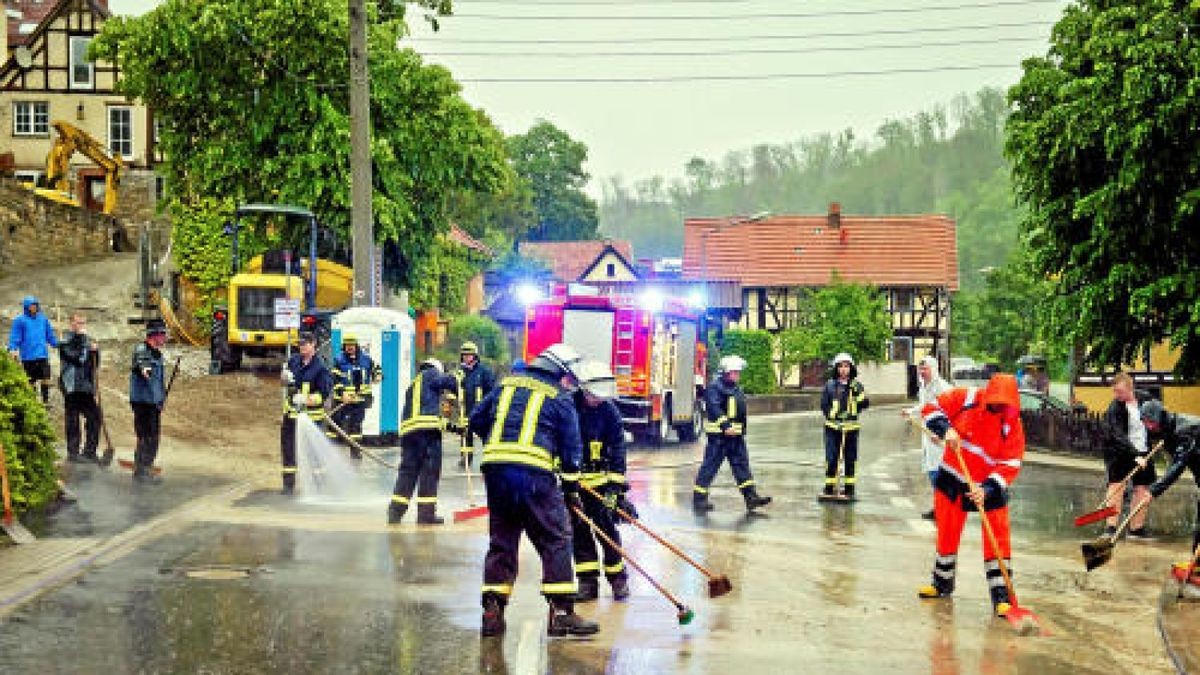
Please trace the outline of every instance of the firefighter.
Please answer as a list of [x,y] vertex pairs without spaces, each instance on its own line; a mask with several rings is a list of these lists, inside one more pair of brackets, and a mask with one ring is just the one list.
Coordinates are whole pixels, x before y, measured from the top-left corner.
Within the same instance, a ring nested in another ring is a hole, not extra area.
[[405,393],[404,412],[400,427],[402,458],[388,510],[388,524],[398,524],[408,509],[414,488],[417,492],[418,524],[443,524],[443,518],[436,515],[438,484],[440,480],[442,457],[442,433],[447,421],[442,415],[441,397],[443,393],[452,393],[456,387],[455,378],[444,374],[442,363],[436,359],[430,358],[423,361],[415,378]]
[[[1171,487],[1183,474],[1185,470],[1190,470],[1196,483],[1200,487],[1200,426],[1182,426],[1175,414],[1169,413],[1158,399],[1150,399],[1141,405],[1140,414],[1152,441],[1162,440],[1164,447],[1172,457],[1172,462],[1164,474],[1149,487],[1149,497],[1156,500]],[[1193,526],[1192,554],[1200,547],[1200,497],[1196,504],[1196,519]],[[1191,563],[1191,560],[1175,564],[1175,568],[1180,570],[1178,577],[1182,579]],[[1191,584],[1200,584],[1200,570],[1193,570]],[[1149,460],[1145,457],[1134,460],[1140,465],[1145,466]]]
[[693,496],[693,509],[699,513],[706,513],[714,508],[708,497],[709,488],[723,462],[727,457],[739,489],[743,494],[747,510],[751,511],[771,503],[771,497],[758,495],[751,472],[745,438],[747,411],[745,396],[738,383],[747,363],[741,356],[731,355],[720,358],[718,376],[705,391],[705,399],[707,444],[704,459],[695,480]]
[[826,464],[824,495],[835,495],[837,485],[838,465],[842,463],[844,468],[842,496],[846,499],[853,500],[855,496],[856,482],[855,468],[858,454],[858,436],[861,425],[858,419],[859,412],[869,406],[869,400],[861,383],[857,381],[857,370],[852,358],[848,353],[840,353],[832,360],[833,374],[822,391],[821,407],[825,421],[824,437]]
[[[488,498],[490,543],[484,564],[482,596],[482,636],[496,636],[505,632],[504,611],[517,576],[519,539],[524,531],[542,559],[542,592],[549,604],[548,634],[554,636],[595,634],[600,627],[574,613],[575,586],[571,558],[571,525],[566,504],[581,506],[578,490],[579,468],[582,456],[578,417],[569,391],[576,386],[574,370],[580,358],[577,352],[565,344],[554,344],[529,363],[524,374],[505,378],[470,414],[469,424],[485,441],[481,466]],[[555,477],[556,462],[561,473]]]
[[[1011,607],[1011,600],[997,560],[1001,555],[1011,576],[1012,570],[1008,504],[1009,490],[1020,470],[1025,447],[1025,437],[1020,416],[1020,401],[1015,377],[1010,374],[996,373],[983,388],[954,388],[942,394],[921,409],[926,427],[944,441],[945,446],[935,484],[935,517],[937,525],[936,559],[932,574],[932,583],[917,590],[920,598],[941,598],[951,596],[955,586],[957,555],[962,532],[968,513],[982,509],[993,531],[1000,550],[995,550],[987,536],[982,539],[987,582],[996,616],[1005,616]],[[956,451],[959,446],[971,479],[976,485],[975,491],[970,490]]]
[[[366,353],[361,350],[356,334],[347,332],[342,334],[342,352],[336,357],[332,375],[334,379],[333,396],[339,406],[332,416],[332,421],[354,441],[360,443],[362,439],[362,425],[366,410],[372,405],[373,399],[372,384],[380,379],[380,369]],[[354,459],[361,459],[361,452],[352,444],[349,452]],[[327,434],[331,438],[340,438],[331,429]]]
[[478,346],[473,342],[468,341],[463,343],[460,349],[460,368],[454,373],[458,384],[457,397],[460,406],[458,428],[462,436],[459,464],[464,469],[471,464],[474,454],[474,440],[476,435],[471,432],[466,421],[471,411],[496,385],[496,379],[491,369],[480,361]]
[[320,356],[316,354],[316,337],[310,333],[301,333],[299,338],[298,353],[293,355],[281,372],[281,378],[287,389],[281,431],[282,478],[283,482],[282,494],[289,495],[294,493],[297,468],[296,455],[296,421],[300,413],[305,413],[319,426],[326,416],[324,406],[333,388],[332,377]]
[[[583,452],[581,483],[603,495],[603,500],[585,491],[580,494],[586,516],[619,546],[620,536],[614,523],[618,500],[627,490],[624,432],[621,414],[612,399],[616,396],[615,378],[607,365],[596,361],[584,361],[579,368],[579,390],[575,395]],[[588,525],[572,513],[573,545],[575,571],[580,586],[575,600],[585,602],[597,599],[599,591],[600,562],[597,553],[596,536]],[[628,576],[621,554],[601,539],[603,554],[603,571],[611,586],[614,600],[623,601],[629,597]]]

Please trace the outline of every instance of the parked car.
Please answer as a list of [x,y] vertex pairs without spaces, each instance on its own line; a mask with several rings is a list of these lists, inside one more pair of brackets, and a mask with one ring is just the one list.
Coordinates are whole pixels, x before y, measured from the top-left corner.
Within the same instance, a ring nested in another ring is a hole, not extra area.
[[1021,412],[1035,412],[1054,411],[1069,415],[1079,415],[1087,412],[1086,406],[1080,402],[1073,406],[1055,397],[1036,390],[1026,389],[1019,389]]
[[951,375],[951,379],[954,386],[963,387],[984,387],[993,374],[1000,371],[1000,367],[996,364],[991,363],[985,364],[972,363],[972,365],[952,370]]

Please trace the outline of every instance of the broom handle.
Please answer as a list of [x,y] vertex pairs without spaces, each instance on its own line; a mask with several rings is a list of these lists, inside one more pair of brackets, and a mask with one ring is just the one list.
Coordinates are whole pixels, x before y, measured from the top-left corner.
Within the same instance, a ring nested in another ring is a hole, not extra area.
[[[984,507],[983,499],[973,500],[980,512],[983,529],[992,549],[996,554],[996,559],[998,566],[1006,585],[1012,603],[1015,607],[1018,603],[1011,578],[1004,562],[1004,558],[993,529],[987,517],[987,513]],[[970,476],[960,444],[956,443],[952,445],[965,479],[972,493],[979,487]],[[933,436],[926,428],[926,432]]]
[[585,523],[606,543],[615,550],[653,585],[657,590],[681,611],[687,609],[682,603],[656,580],[633,559],[589,518],[577,506],[569,505],[570,510]]
[[1121,523],[1112,538],[1113,541],[1119,538],[1124,532],[1135,516],[1147,506],[1152,501],[1153,497],[1148,497],[1134,507]]
[[[1136,473],[1142,470],[1143,466],[1135,466],[1120,483],[1120,488],[1126,487]],[[1108,507],[1111,500],[1118,488],[1114,487],[1109,489],[1104,500],[1098,508],[1101,509]],[[1148,461],[1162,448],[1164,441],[1160,440],[1145,456]]]
[[[1000,549],[995,534],[987,517],[987,513],[983,505],[983,500],[978,500],[976,505],[980,513],[983,530],[993,550],[996,554],[998,567],[1005,582],[1011,601],[1014,606],[1018,604],[1017,598],[1011,578],[1003,559],[1003,553]],[[960,444],[955,442],[952,446],[964,478],[971,492],[977,490],[977,485],[971,477]],[[937,437],[934,433],[911,417],[909,417],[911,423],[916,426],[931,439],[945,446],[945,440]]]
[[354,440],[334,422],[327,416],[324,423],[331,428],[344,440],[354,448],[369,458],[389,469],[397,469],[396,465],[390,463],[365,448],[360,444]]
[[[690,564],[710,579],[716,578],[716,575],[688,555],[680,549],[651,530],[637,519],[629,516],[626,512],[619,508],[614,508],[615,512],[622,517],[633,524],[655,540]],[[597,499],[603,501],[603,497],[591,487],[581,483],[581,487]]]

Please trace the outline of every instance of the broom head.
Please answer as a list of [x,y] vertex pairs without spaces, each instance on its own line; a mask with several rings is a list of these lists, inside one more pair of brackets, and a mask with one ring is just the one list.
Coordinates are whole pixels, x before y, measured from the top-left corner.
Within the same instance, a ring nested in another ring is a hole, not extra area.
[[1074,519],[1074,527],[1080,527],[1097,522],[1104,519],[1118,515],[1117,509],[1113,506],[1109,506],[1081,515]]

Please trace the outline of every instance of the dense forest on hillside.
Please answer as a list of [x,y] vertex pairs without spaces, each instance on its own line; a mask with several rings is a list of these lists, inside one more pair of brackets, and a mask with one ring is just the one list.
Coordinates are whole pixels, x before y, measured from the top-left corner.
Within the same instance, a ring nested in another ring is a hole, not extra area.
[[1018,212],[1010,188],[1007,163],[1002,154],[1007,106],[1002,89],[984,89],[908,118],[884,122],[871,138],[859,138],[851,131],[822,134],[779,145],[763,145],[728,153],[720,162],[694,157],[684,166],[684,177],[672,180],[654,177],[628,185],[618,176],[604,180],[599,229],[606,236],[632,240],[637,257],[680,256],[682,248],[682,222],[685,217],[747,214],[764,211],[775,213],[824,213],[830,202],[841,202],[844,214],[886,214],[947,213],[958,221],[960,269],[964,288],[980,288],[985,270],[1002,264],[1017,245]]

